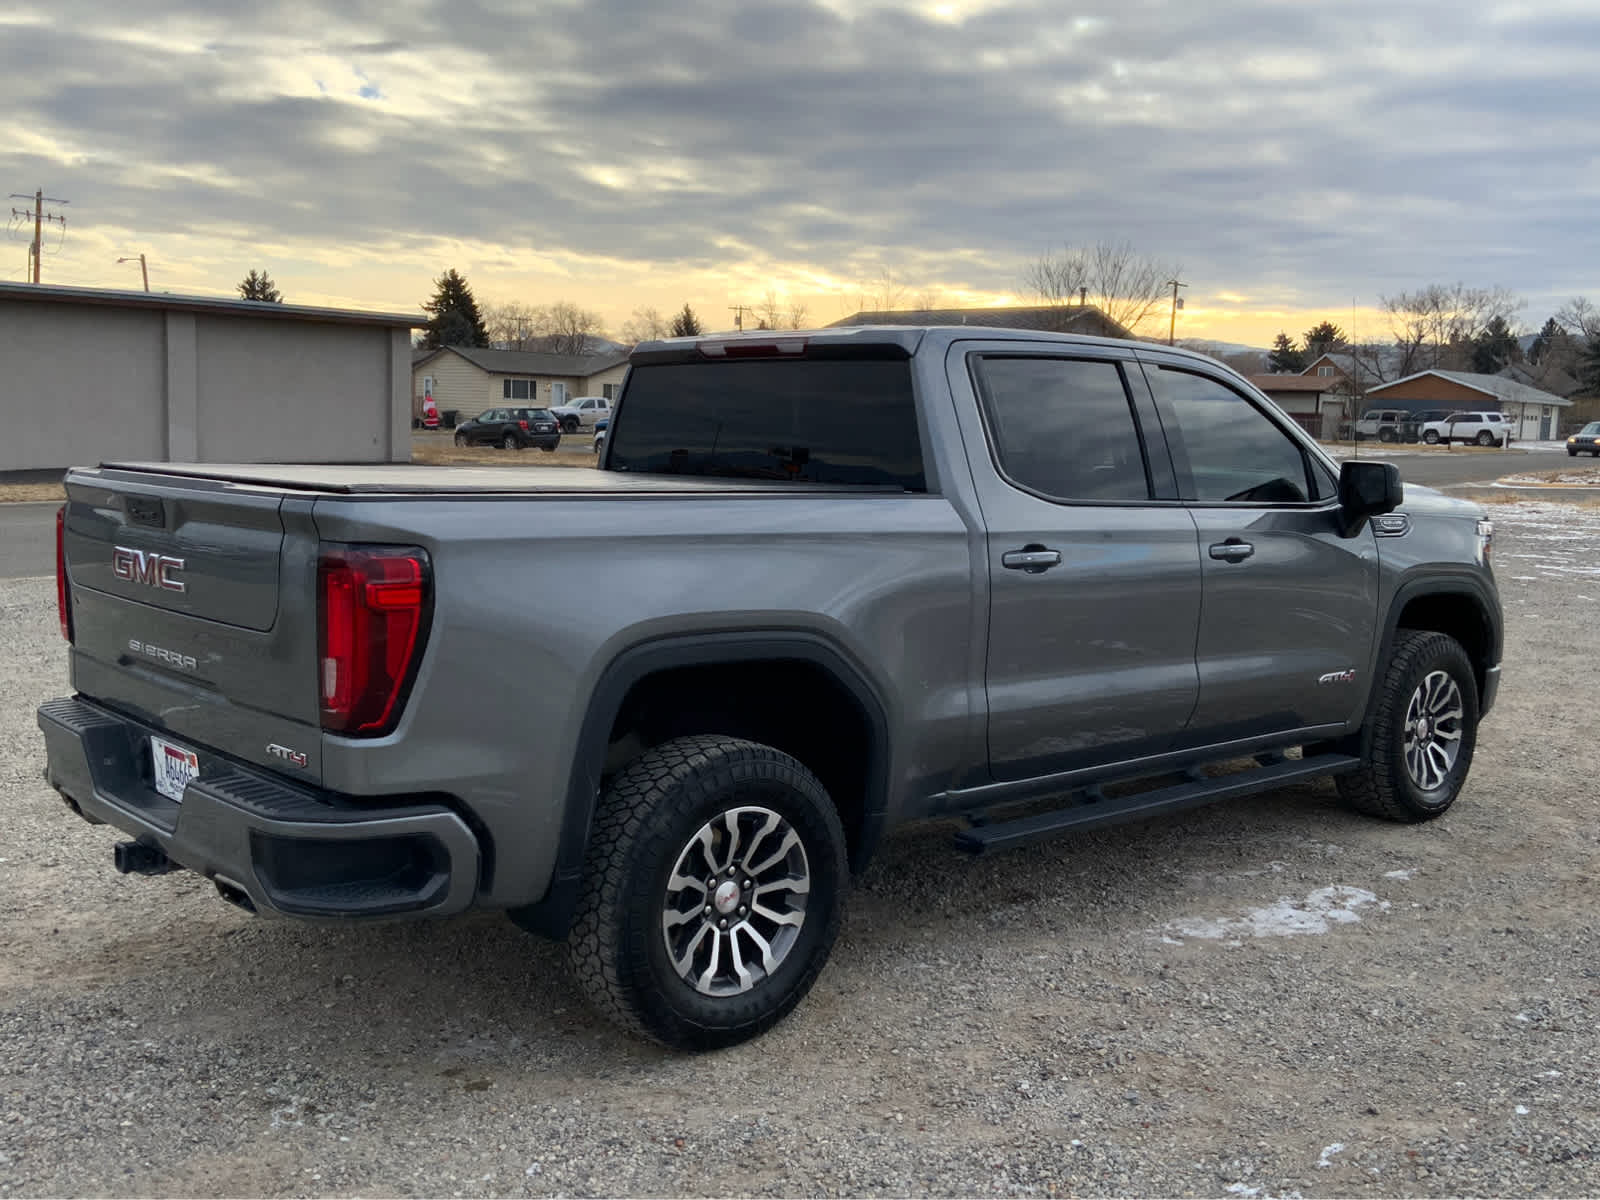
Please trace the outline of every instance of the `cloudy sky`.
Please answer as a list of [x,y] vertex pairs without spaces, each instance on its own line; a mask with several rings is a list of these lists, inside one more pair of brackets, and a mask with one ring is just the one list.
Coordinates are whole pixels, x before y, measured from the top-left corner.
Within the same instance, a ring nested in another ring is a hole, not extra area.
[[[728,307],[775,291],[823,323],[848,313],[886,269],[914,295],[933,290],[948,304],[1022,300],[1021,272],[1040,252],[1067,242],[1122,241],[1181,266],[1190,286],[1182,334],[1264,344],[1281,325],[1296,333],[1322,317],[1376,333],[1379,296],[1437,281],[1506,286],[1526,298],[1528,326],[1577,293],[1600,298],[1600,4],[1593,0],[1348,0],[1335,4],[1269,0],[591,0],[587,3],[385,0],[333,5],[277,0],[9,0],[0,7],[0,77],[6,80],[0,190],[66,197],[67,228],[45,237],[45,282],[137,288],[139,267],[115,259],[147,253],[154,290],[225,293],[253,266],[266,266],[290,301],[413,312],[444,268],[460,268],[482,301],[580,302],[618,330],[635,307],[694,305],[714,327],[732,324]],[[0,278],[23,278],[30,231],[12,219],[0,244]]]

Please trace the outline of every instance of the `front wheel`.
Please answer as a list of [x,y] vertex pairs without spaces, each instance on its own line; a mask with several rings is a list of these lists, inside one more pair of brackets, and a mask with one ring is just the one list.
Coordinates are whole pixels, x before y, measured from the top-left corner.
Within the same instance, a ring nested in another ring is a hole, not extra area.
[[[1578,450],[1569,448],[1567,452],[1570,457],[1576,457],[1578,453]],[[1597,457],[1600,457],[1600,450],[1593,453],[1595,453]]]
[[463,434],[457,433],[454,437],[454,444],[458,447],[465,447],[467,444],[467,439]]
[[844,836],[838,814],[820,781],[801,763],[769,746],[730,737],[702,735],[673,739],[647,752],[617,776],[596,811],[574,924],[567,943],[570,968],[593,1004],[624,1029],[675,1048],[702,1050],[738,1044],[767,1030],[801,1002],[826,961],[841,923],[847,879]]
[[1362,812],[1402,822],[1421,822],[1441,815],[1453,804],[1467,775],[1474,752],[1478,718],[1478,692],[1474,670],[1462,646],[1447,634],[1399,629],[1362,740],[1361,768],[1337,778],[1344,801]]

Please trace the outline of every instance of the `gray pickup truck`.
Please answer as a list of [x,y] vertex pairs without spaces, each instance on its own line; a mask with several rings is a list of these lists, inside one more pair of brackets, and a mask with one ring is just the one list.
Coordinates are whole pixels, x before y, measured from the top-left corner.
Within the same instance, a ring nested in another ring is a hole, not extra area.
[[70,471],[60,523],[58,589],[74,694],[41,707],[50,781],[76,813],[132,835],[115,848],[119,870],[155,874],[181,866],[213,880],[222,897],[255,913],[350,921],[503,909],[525,928],[566,941],[575,975],[594,1003],[626,1028],[676,1047],[724,1046],[762,1032],[799,1002],[827,960],[849,884],[890,829],[911,819],[962,818],[956,845],[975,853],[1329,775],[1355,808],[1402,822],[1437,817],[1459,794],[1499,678],[1503,626],[1482,510],[1402,482],[1390,464],[1333,461],[1243,379],[1205,357],[1141,343],[968,329],[863,329],[654,342],[637,347],[597,470],[119,464]]

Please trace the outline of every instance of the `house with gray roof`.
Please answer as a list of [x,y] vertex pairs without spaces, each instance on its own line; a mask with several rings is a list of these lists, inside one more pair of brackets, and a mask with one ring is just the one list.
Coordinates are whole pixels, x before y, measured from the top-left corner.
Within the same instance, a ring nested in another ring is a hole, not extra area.
[[412,365],[412,421],[420,421],[426,396],[430,394],[449,425],[452,411],[461,420],[496,406],[549,407],[588,395],[616,398],[629,362],[627,351],[593,355],[565,355],[451,345],[414,354]]
[[1571,406],[1572,400],[1501,375],[1439,370],[1422,371],[1393,382],[1369,388],[1366,395],[1367,406],[1404,408],[1414,412],[1432,409],[1459,411],[1499,411],[1514,421],[1514,438],[1526,441],[1548,440],[1558,435],[1560,411]]

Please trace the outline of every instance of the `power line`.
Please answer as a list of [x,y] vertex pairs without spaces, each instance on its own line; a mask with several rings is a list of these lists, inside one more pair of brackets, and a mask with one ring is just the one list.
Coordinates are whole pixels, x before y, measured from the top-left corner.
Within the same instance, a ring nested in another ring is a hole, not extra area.
[[59,222],[63,241],[66,225],[66,216],[43,210],[45,202],[64,205],[70,202],[64,199],[44,196],[41,188],[31,198],[25,194],[9,194],[11,199],[33,200],[33,208],[22,210],[12,207],[12,217],[23,219],[31,218],[34,223],[34,234],[29,253],[32,272],[32,282],[37,285],[40,281],[41,243],[43,226],[51,222]]

